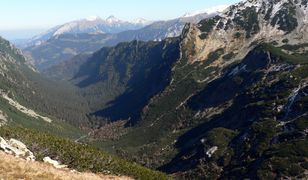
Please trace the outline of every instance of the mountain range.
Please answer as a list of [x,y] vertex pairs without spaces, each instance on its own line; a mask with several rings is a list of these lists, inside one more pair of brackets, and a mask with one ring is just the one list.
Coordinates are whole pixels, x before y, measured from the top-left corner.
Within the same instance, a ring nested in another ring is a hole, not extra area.
[[62,25],[57,26],[41,34],[37,35],[30,39],[24,44],[16,44],[22,47],[26,47],[35,45],[37,46],[54,37],[65,34],[87,34],[85,33],[94,34],[118,33],[123,31],[139,29],[145,26],[150,24],[151,22],[146,20],[142,18],[139,18],[131,22],[125,21],[119,19],[114,16],[109,16],[106,20],[96,16],[92,16],[85,19],[78,20],[66,23]]
[[134,40],[148,41],[153,40],[159,41],[169,37],[175,37],[180,35],[185,24],[189,22],[192,23],[197,23],[202,19],[216,15],[223,8],[218,8],[217,12],[212,9],[211,14],[203,13],[190,16],[187,15],[176,19],[165,21],[160,21],[150,22],[143,19],[139,19],[134,22],[128,22],[120,20],[112,16],[104,20],[97,17],[87,20],[74,21],[54,28],[40,35],[34,37],[25,44],[19,44],[18,46],[23,48],[25,54],[33,60],[32,63],[38,70],[42,71],[54,65],[56,65],[81,53],[90,52],[94,52],[105,46],[114,46],[121,42],[128,42]]
[[[244,2],[231,6],[221,15],[205,19],[196,24],[186,25],[180,38],[180,52],[178,58],[169,56],[174,64],[161,70],[159,74],[166,74],[167,83],[162,86],[154,81],[136,81],[129,78],[144,77],[134,74],[134,62],[127,59],[137,60],[138,55],[126,56],[129,51],[138,52],[138,43],[134,42],[117,46],[110,50],[102,49],[89,58],[82,59],[80,68],[75,67],[68,61],[69,66],[63,65],[51,70],[49,74],[59,74],[91,94],[96,94],[99,100],[107,99],[106,103],[100,105],[102,109],[94,111],[92,115],[102,117],[112,121],[126,119],[128,124],[138,124],[130,131],[121,133],[113,143],[108,141],[101,143],[105,146],[123,150],[123,157],[134,155],[133,159],[149,167],[160,167],[159,169],[186,179],[206,176],[211,178],[240,178],[295,177],[304,177],[305,167],[301,156],[307,157],[307,151],[303,149],[307,144],[303,122],[307,119],[306,82],[307,30],[307,3],[298,1],[267,1],[256,0]],[[106,138],[104,122],[95,132],[92,138]],[[135,100],[144,98],[143,91],[157,93],[146,100],[146,105]],[[77,71],[66,74],[70,66]],[[132,50],[121,51],[126,45]],[[147,89],[147,85],[153,86],[153,82],[155,88]],[[125,55],[123,58],[129,61],[121,61],[121,55]],[[146,75],[151,76],[151,67]],[[166,51],[173,46],[165,46]],[[123,67],[133,67],[132,71]],[[143,56],[144,62],[149,59]],[[283,153],[292,154],[286,157]],[[106,92],[113,92],[109,96]]]
[[[140,179],[307,179],[308,143],[307,139],[308,117],[308,0],[247,0],[230,6],[221,13],[196,15],[164,22],[155,22],[140,29],[111,34],[61,34],[37,46],[28,47],[22,51],[16,49],[7,41],[0,38],[0,86],[1,90],[0,105],[0,124],[5,124],[0,129],[0,135],[18,138],[31,144],[30,148],[34,153],[51,156],[78,170],[100,172],[107,169],[113,174],[129,176]],[[114,158],[100,152],[100,150],[120,157]],[[71,52],[73,47],[75,52],[64,57],[63,52]],[[41,73],[35,71],[32,64],[39,69]],[[31,64],[30,54],[35,59]],[[45,116],[53,121],[47,122]],[[24,57],[23,53],[28,54],[28,58]],[[136,162],[144,167],[129,162]],[[62,139],[63,136],[72,140]]]

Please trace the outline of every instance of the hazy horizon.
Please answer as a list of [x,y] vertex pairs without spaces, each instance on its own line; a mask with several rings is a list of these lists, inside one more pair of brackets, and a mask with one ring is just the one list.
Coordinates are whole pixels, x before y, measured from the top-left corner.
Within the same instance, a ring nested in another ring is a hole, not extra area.
[[14,39],[24,39],[29,38],[50,28],[71,21],[86,18],[92,16],[98,16],[102,18],[106,18],[111,15],[123,20],[130,21],[141,17],[151,21],[160,20],[167,20],[179,17],[187,13],[222,5],[229,5],[240,1],[238,0],[220,0],[214,1],[194,0],[193,2],[186,0],[174,0],[164,1],[160,0],[145,2],[146,1],[135,0],[128,2],[123,2],[119,0],[108,1],[94,0],[89,3],[89,1],[81,0],[72,0],[62,1],[58,0],[52,1],[43,0],[38,2],[34,0],[21,1],[15,0],[2,2],[2,9],[0,13],[0,36],[11,40]]

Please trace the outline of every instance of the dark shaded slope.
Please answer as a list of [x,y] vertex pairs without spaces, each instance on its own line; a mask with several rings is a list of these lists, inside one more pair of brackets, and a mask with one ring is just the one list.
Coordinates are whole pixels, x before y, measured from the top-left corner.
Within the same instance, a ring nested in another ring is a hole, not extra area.
[[[123,119],[130,119],[132,123],[139,119],[142,110],[149,100],[152,97],[163,90],[170,82],[172,65],[178,60],[180,53],[178,39],[168,39],[161,42],[144,42],[134,41],[130,43],[122,43],[113,48],[104,48],[97,52],[81,66],[73,81],[81,88],[90,89],[104,96],[106,91],[113,93],[114,99],[108,102],[102,98],[101,101],[107,102],[104,109],[99,110],[91,115],[100,116],[113,121]],[[117,92],[118,89],[122,89],[122,92]]]

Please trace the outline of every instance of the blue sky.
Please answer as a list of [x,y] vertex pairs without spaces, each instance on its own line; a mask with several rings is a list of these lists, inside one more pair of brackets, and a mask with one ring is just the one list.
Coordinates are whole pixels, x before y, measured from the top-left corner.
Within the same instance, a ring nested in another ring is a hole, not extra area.
[[85,18],[91,16],[99,16],[103,18],[113,15],[121,19],[130,20],[141,17],[151,20],[163,20],[175,18],[192,11],[209,8],[209,7],[226,4],[232,4],[240,1],[238,0],[0,0],[1,7],[0,10],[0,32],[17,32],[25,30],[34,32],[45,29],[73,20]]

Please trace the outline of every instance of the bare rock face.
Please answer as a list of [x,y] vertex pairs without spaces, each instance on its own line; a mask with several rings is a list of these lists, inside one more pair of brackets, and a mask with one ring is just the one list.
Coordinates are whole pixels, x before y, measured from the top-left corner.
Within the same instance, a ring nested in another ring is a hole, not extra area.
[[210,159],[214,153],[218,150],[218,147],[216,146],[212,147],[206,152],[206,154]]
[[24,159],[28,161],[35,161],[35,157],[33,153],[28,149],[27,150],[27,146],[21,142],[15,139],[11,139],[8,141],[7,141],[1,137],[0,138],[0,150],[3,150],[5,153],[13,155],[16,157],[19,157]]
[[[232,57],[232,59],[243,59],[249,51],[255,47],[255,44],[275,42],[280,45],[284,45],[283,40],[287,41],[291,44],[302,44],[308,41],[308,35],[307,31],[308,27],[307,18],[308,7],[307,3],[294,0],[283,0],[279,1],[269,0],[248,0],[229,7],[223,14],[210,19],[205,19],[196,25],[191,25],[187,26],[183,33],[184,40],[182,44],[185,50],[183,54],[188,58],[190,63],[207,60],[213,52],[219,50],[223,51],[223,55]],[[227,65],[221,57],[213,66],[222,66]]]
[[0,110],[0,127],[6,124],[7,123],[8,119],[7,115]]

